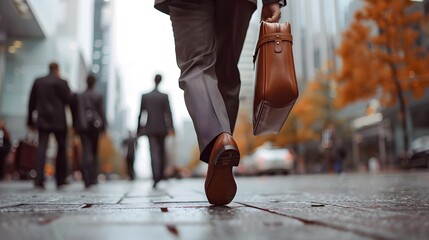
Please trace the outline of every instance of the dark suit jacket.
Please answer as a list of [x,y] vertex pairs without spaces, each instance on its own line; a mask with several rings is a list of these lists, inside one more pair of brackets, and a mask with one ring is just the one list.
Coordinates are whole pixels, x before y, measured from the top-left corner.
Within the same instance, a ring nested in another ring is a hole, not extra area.
[[[42,130],[61,131],[65,131],[67,128],[65,111],[65,107],[69,104],[72,98],[72,94],[66,81],[62,79],[60,79],[53,75],[49,75],[44,77],[36,79],[31,90],[28,109],[27,125],[36,127]],[[37,111],[37,122],[34,122],[33,117],[33,112]]]
[[[174,2],[178,2],[183,1],[185,0],[155,0],[155,8],[164,13],[168,14],[169,10],[168,9],[168,4]],[[275,2],[279,2],[279,3],[283,2],[283,6],[286,6],[287,2],[286,0],[262,0],[263,4],[266,4]],[[254,3],[256,8],[256,6],[257,0],[247,0],[250,2]]]
[[[140,112],[138,118],[138,128],[139,134],[152,135],[167,135],[169,130],[174,130],[171,111],[169,103],[168,95],[161,93],[155,88],[152,92],[142,95]],[[147,120],[145,124],[141,126],[141,118],[143,112],[147,112]],[[143,129],[143,132],[140,132],[139,129]]]
[[92,89],[88,89],[83,92],[79,94],[76,94],[71,106],[73,115],[73,126],[76,131],[80,132],[85,131],[89,129],[88,123],[86,117],[86,110],[91,109],[96,112],[102,121],[102,126],[100,130],[105,130],[107,126],[107,122],[104,111],[103,106],[103,96],[99,93]]

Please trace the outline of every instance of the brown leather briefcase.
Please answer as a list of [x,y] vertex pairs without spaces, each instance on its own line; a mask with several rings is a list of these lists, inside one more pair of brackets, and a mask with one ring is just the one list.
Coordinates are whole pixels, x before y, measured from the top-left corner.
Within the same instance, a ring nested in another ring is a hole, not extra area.
[[254,135],[273,133],[278,133],[286,120],[298,96],[298,86],[296,80],[292,49],[292,39],[290,23],[273,23],[261,22],[259,37],[253,61],[256,66],[255,77],[256,75],[253,114],[253,129]]

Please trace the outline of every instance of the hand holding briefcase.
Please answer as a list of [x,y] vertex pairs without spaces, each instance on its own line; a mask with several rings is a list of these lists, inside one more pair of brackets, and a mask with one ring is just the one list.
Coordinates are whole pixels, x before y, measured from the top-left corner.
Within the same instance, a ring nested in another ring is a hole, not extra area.
[[273,133],[278,133],[286,120],[294,104],[298,97],[298,86],[296,80],[292,49],[292,39],[290,23],[275,23],[261,22],[259,37],[253,61],[256,66],[256,75],[253,114],[253,129],[254,135]]

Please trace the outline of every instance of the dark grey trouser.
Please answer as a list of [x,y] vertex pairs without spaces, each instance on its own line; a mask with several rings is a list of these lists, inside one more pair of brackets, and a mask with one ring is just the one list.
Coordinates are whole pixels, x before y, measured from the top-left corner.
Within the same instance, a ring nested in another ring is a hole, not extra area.
[[57,151],[57,155],[55,165],[55,173],[56,181],[57,185],[61,185],[65,183],[67,172],[66,142],[67,135],[66,131],[59,131],[39,130],[39,139],[37,153],[37,162],[36,169],[37,175],[34,181],[39,184],[43,183],[45,179],[44,171],[46,160],[46,152],[48,145],[49,137],[50,133],[54,133],[57,143],[58,147]]
[[127,171],[128,175],[129,176],[131,180],[135,180],[135,174],[134,165],[135,157],[133,156],[126,156],[127,167]]
[[182,72],[178,84],[184,91],[185,102],[196,131],[201,154],[200,159],[207,162],[211,151],[213,140],[222,132],[232,133],[236,122],[238,112],[240,84],[240,75],[237,67],[250,19],[255,9],[255,5],[245,0],[202,0],[198,1],[185,1],[174,4],[170,4],[169,9],[174,33],[177,63]]
[[160,181],[164,178],[164,172],[166,163],[165,142],[165,135],[148,135],[149,144],[150,148],[151,161],[152,169],[152,174],[154,183],[158,183]]
[[89,185],[97,184],[98,180],[97,179],[99,171],[98,145],[99,145],[99,130],[89,130],[80,134],[81,141],[82,147],[82,175],[86,186],[91,186]]

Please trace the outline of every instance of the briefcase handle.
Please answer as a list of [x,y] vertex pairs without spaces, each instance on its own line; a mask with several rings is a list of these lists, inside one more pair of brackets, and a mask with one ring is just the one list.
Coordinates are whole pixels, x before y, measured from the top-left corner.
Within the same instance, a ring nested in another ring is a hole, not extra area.
[[[258,39],[257,45],[253,56],[253,63],[255,67],[255,65],[256,60],[259,50],[259,49],[262,45],[267,43],[270,42],[276,42],[279,46],[282,41],[287,41],[293,44],[293,38],[291,32],[290,22],[285,23],[289,26],[288,30],[290,31],[287,33],[280,33],[282,32],[266,34],[262,37]],[[281,27],[278,27],[278,31],[280,28]],[[263,22],[260,23],[263,24]]]

